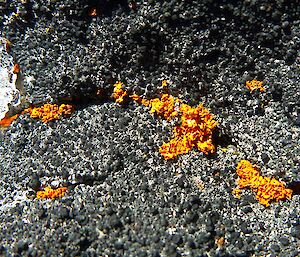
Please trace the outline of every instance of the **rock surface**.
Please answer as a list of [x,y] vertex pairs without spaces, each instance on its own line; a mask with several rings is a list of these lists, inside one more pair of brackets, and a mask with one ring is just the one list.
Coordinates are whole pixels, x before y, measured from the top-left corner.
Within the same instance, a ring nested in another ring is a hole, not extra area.
[[[247,159],[259,166],[264,176],[273,176],[296,188],[300,180],[300,118],[299,63],[300,13],[298,1],[191,1],[100,1],[77,0],[31,1],[4,1],[0,9],[1,34],[12,42],[12,51],[21,68],[27,102],[35,104],[51,102],[70,101],[75,103],[76,111],[69,117],[45,124],[22,114],[6,131],[0,131],[0,170],[1,174],[0,201],[1,233],[0,255],[7,256],[249,256],[296,256],[300,255],[299,221],[300,199],[296,189],[291,201],[272,203],[270,209],[260,205],[251,191],[243,191],[240,199],[233,198],[232,191],[236,186],[236,165],[242,159]],[[158,152],[159,145],[168,140],[172,131],[172,124],[152,116],[147,108],[132,102],[121,106],[108,99],[97,100],[96,93],[100,88],[108,96],[116,79],[124,82],[128,90],[150,98],[158,96],[162,79],[170,80],[169,92],[192,106],[203,101],[219,122],[220,133],[216,140],[218,147],[216,155],[207,156],[195,150],[174,160],[165,161]],[[35,191],[42,185],[67,186],[68,190],[64,197],[56,200],[34,199]],[[266,93],[248,92],[244,82],[255,78],[265,82]],[[88,15],[94,6],[98,12],[96,18]]]

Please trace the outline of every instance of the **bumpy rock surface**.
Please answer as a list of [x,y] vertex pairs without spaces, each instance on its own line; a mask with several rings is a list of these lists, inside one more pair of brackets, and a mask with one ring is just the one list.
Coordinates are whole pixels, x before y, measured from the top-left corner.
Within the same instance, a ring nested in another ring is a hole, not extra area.
[[[299,1],[150,1],[101,0],[11,1],[0,2],[0,17],[1,35],[12,41],[12,54],[20,65],[24,83],[26,102],[35,104],[66,101],[75,103],[76,111],[69,117],[45,124],[22,114],[6,131],[0,131],[0,172],[1,176],[0,199],[0,255],[9,256],[275,256],[299,256],[299,237],[300,125],[299,57],[300,21]],[[132,102],[121,106],[108,99],[98,100],[97,91],[108,97],[116,80],[124,81],[127,90],[150,98],[157,97],[162,79],[170,80],[169,92],[191,105],[204,102],[219,123],[219,131],[216,136],[217,153],[209,157],[195,150],[170,161],[165,161],[158,151],[163,142],[168,141],[172,132],[172,124],[152,116],[147,108]],[[259,204],[250,190],[243,191],[240,199],[233,198],[232,191],[236,186],[236,165],[243,158],[260,166],[263,176],[274,176],[295,189],[291,201],[273,203],[268,209]],[[55,200],[34,199],[35,193],[42,185],[67,186],[68,190],[63,198]],[[266,93],[248,91],[244,82],[255,78],[265,82]],[[97,17],[88,16],[93,6],[97,9]]]

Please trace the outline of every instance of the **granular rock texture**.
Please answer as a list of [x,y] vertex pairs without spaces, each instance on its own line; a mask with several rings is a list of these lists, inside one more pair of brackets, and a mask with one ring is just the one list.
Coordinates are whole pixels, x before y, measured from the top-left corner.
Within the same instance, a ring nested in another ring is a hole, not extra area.
[[[44,123],[24,113],[5,130],[0,130],[0,172],[1,176],[0,199],[0,256],[283,256],[299,256],[300,243],[299,232],[300,130],[299,73],[300,5],[298,0],[290,1],[125,1],[100,0],[12,1],[0,2],[0,16],[1,34],[12,42],[12,53],[21,67],[26,101],[35,105],[65,102],[75,104],[75,110],[70,116]],[[214,139],[216,154],[209,155],[193,150],[173,160],[166,161],[159,153],[159,147],[171,137],[173,124],[150,114],[148,108],[131,101],[119,104],[108,98],[117,80],[123,82],[127,91],[149,99],[159,97],[161,81],[165,79],[170,81],[167,91],[193,107],[201,101],[219,123]],[[244,190],[238,200],[231,192],[236,186],[236,166],[243,158],[260,167],[262,176],[274,177],[295,190],[291,200],[272,203],[268,209],[259,203],[251,190]],[[36,192],[45,186],[68,188],[63,197],[56,199],[36,199]],[[264,82],[265,92],[249,91],[244,83],[252,78]],[[89,16],[90,10],[96,6],[97,17]],[[105,97],[100,100],[98,92]]]
[[[27,4],[14,1],[7,1],[7,6],[2,12],[7,15],[2,18],[3,33],[14,45],[13,50],[25,76],[31,80],[25,82],[28,99],[33,102],[70,97],[92,97],[97,88],[108,88],[119,78],[138,93],[154,94],[160,78],[169,78],[174,82],[178,91],[187,90],[201,96],[215,93],[214,81],[223,76],[243,75],[244,71],[262,79],[267,71],[266,62],[272,63],[279,58],[289,64],[295,61],[299,47],[299,1],[291,1],[240,1],[138,1],[134,4],[123,0],[113,1],[107,0],[45,1],[31,1]],[[91,7],[96,7],[98,16],[92,17],[88,15]],[[222,83],[222,89],[228,93],[229,89]],[[19,13],[18,18],[9,12]]]

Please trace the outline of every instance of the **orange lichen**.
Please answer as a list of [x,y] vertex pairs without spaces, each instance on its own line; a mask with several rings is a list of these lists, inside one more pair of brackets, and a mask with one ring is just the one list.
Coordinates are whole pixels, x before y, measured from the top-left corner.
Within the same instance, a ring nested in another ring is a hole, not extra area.
[[100,88],[96,90],[96,96],[99,97],[103,95],[103,89],[100,89]]
[[128,96],[127,95],[127,92],[123,90],[124,86],[123,83],[119,81],[117,81],[114,85],[113,96],[116,102],[120,104],[124,102],[124,97]]
[[31,118],[37,118],[41,119],[44,123],[57,119],[59,119],[63,116],[70,115],[73,111],[74,108],[73,105],[66,104],[62,104],[58,106],[57,104],[45,104],[44,106],[38,107],[29,108],[24,110],[23,113],[29,113]]
[[13,115],[15,116],[10,116],[10,115],[6,113],[5,117],[1,120],[0,121],[0,127],[5,127],[3,128],[10,126],[13,121],[19,117],[19,114]]
[[141,103],[142,98],[138,95],[137,94],[133,94],[133,95],[128,96],[133,100],[137,102]]
[[261,92],[265,92],[265,88],[263,87],[263,83],[262,81],[255,80],[255,79],[250,81],[246,81],[246,86],[248,90],[249,88],[250,92],[253,92],[255,90],[259,90]]
[[215,244],[216,244],[218,248],[223,248],[225,244],[225,237],[219,237],[215,238]]
[[217,122],[213,118],[212,114],[201,104],[195,107],[192,107],[186,104],[182,104],[180,107],[181,119],[181,124],[174,127],[173,134],[173,138],[169,142],[165,143],[161,146],[159,150],[163,157],[167,160],[174,158],[181,154],[189,152],[192,148],[197,147],[199,151],[203,152],[207,154],[215,152],[215,147],[212,141],[212,133],[214,129],[217,125]]
[[170,84],[169,83],[167,80],[163,80],[161,85],[163,86],[161,87],[166,87]]
[[95,7],[93,7],[89,10],[88,15],[91,17],[96,17],[97,15],[97,8]]
[[49,186],[48,186],[43,189],[44,190],[38,191],[36,193],[36,198],[39,199],[54,199],[63,197],[66,191],[67,191],[67,187],[62,187],[55,189],[53,189]]
[[241,198],[241,194],[242,190],[238,188],[236,188],[232,190],[232,194],[237,198],[240,199]]
[[130,98],[150,108],[150,112],[168,120],[168,121],[177,117],[181,123],[173,128],[173,136],[171,140],[160,147],[159,151],[166,160],[173,159],[179,155],[188,153],[192,148],[197,147],[199,151],[201,151],[207,154],[215,152],[215,147],[212,141],[212,131],[217,126],[217,122],[213,120],[212,114],[201,104],[195,107],[192,107],[186,104],[183,104],[181,100],[168,94],[164,94],[159,98],[149,100],[141,98],[141,97],[135,94],[130,96]]
[[246,188],[250,188],[255,192],[257,200],[266,207],[270,206],[270,202],[275,200],[277,202],[286,198],[291,199],[293,191],[285,187],[284,183],[279,181],[274,178],[264,177],[260,175],[260,171],[257,167],[252,165],[249,161],[245,160],[241,160],[237,167],[237,173],[239,177],[238,182],[238,187],[233,191],[238,197],[241,189]]
[[165,119],[169,120],[173,118],[178,116],[178,109],[179,105],[181,102],[179,99],[175,98],[170,95],[166,94],[163,94],[160,99],[158,98],[153,99],[149,101],[150,100],[142,100],[142,104],[151,108],[149,113],[155,114],[159,116],[163,116]]
[[[213,118],[212,114],[200,104],[194,108],[184,103],[179,99],[168,94],[162,94],[160,98],[156,98],[149,100],[142,97],[136,94],[133,94],[128,97],[145,106],[150,108],[150,113],[151,113],[164,118],[169,121],[176,118],[176,122],[180,121],[173,130],[173,136],[171,140],[160,147],[159,151],[163,157],[167,160],[175,158],[181,154],[185,154],[195,147],[200,151],[206,154],[214,153],[216,149],[213,143],[212,135],[214,130],[218,123]],[[123,97],[124,92],[123,89],[123,84],[118,81],[115,85],[116,96],[115,97],[117,100],[119,96]],[[167,86],[168,82],[165,80],[162,81],[162,87]]]
[[139,103],[147,107],[150,107],[150,113],[155,114],[158,116],[161,116],[168,120],[170,120],[175,117],[179,116],[179,106],[181,102],[179,99],[175,98],[172,96],[167,94],[163,94],[160,98],[155,98],[150,100],[142,98],[139,96],[135,94],[131,95],[130,94],[130,98]]
[[18,74],[20,71],[20,66],[17,62],[15,65],[14,63],[13,72],[14,74]]

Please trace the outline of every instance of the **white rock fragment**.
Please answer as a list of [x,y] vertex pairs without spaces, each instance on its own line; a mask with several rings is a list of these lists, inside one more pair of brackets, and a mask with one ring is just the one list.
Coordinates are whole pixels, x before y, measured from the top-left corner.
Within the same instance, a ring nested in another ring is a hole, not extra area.
[[6,50],[6,45],[7,41],[4,37],[0,37],[0,120],[4,118],[6,113],[9,111],[9,106],[16,106],[20,104],[20,93],[16,86],[17,75],[13,73],[13,69],[14,65],[13,61],[13,57],[8,54]]

